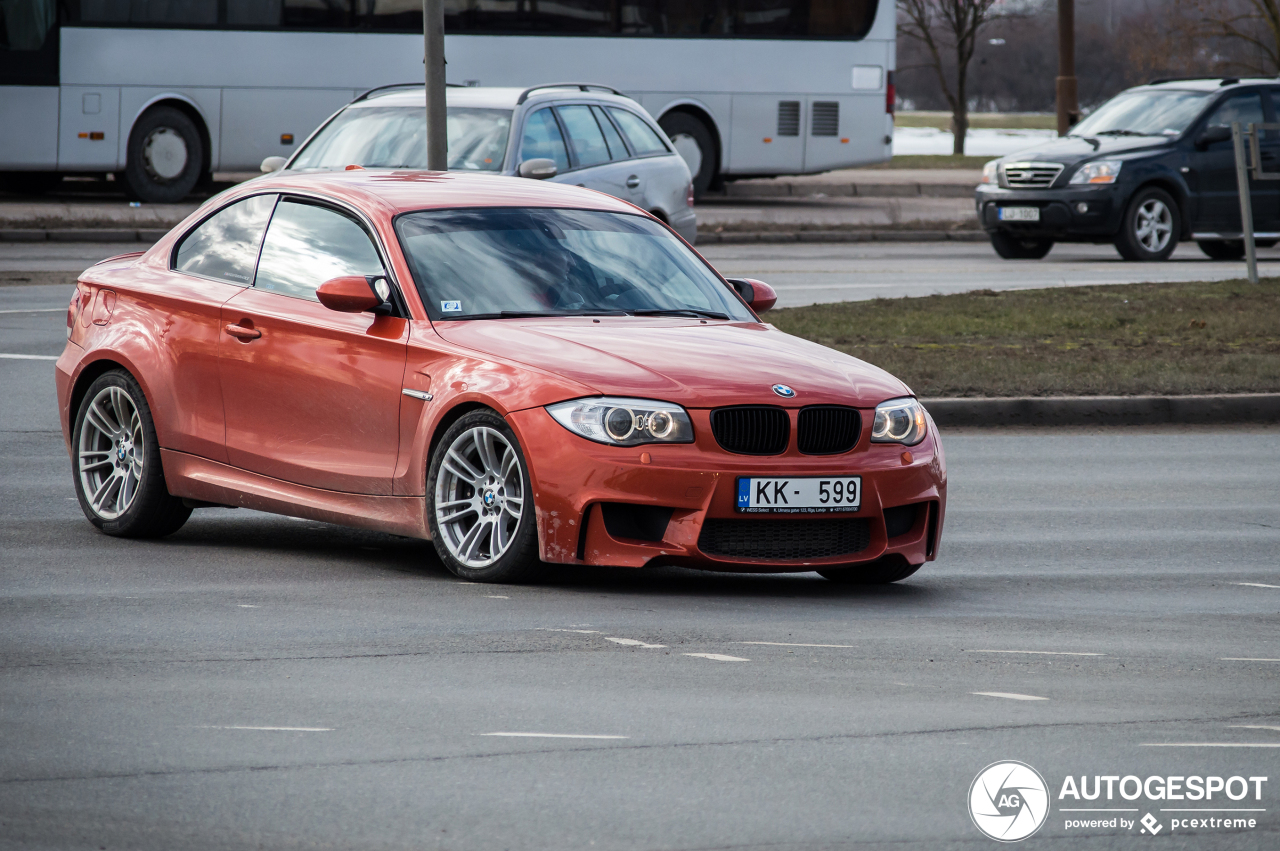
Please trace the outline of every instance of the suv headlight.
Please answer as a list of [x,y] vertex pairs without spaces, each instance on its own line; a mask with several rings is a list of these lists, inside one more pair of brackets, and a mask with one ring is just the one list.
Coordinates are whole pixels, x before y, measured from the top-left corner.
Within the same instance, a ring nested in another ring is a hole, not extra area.
[[1069,180],[1069,184],[1110,184],[1116,182],[1124,161],[1116,160],[1101,160],[1087,163],[1078,170]]
[[998,166],[999,160],[993,160],[986,163],[983,167],[982,177],[980,183],[983,184],[998,184]]
[[609,445],[628,446],[652,443],[689,443],[693,441],[693,428],[687,412],[679,405],[652,400],[612,397],[593,397],[563,402],[545,407],[551,416],[568,430],[592,441]]
[[901,398],[888,400],[879,404],[876,409],[872,428],[871,443],[899,443],[905,445],[914,445],[923,440],[926,430],[926,420],[923,406],[915,398]]

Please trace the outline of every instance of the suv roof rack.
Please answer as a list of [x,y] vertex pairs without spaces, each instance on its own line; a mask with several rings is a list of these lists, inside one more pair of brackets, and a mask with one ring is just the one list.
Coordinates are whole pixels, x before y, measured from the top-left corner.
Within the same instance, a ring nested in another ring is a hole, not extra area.
[[[374,94],[381,91],[398,88],[405,88],[412,87],[423,88],[425,85],[425,80],[420,82],[389,84],[369,89],[356,97],[351,103],[362,101]],[[450,88],[459,87],[464,87],[459,84],[451,83],[446,83],[446,87]]]
[[628,97],[621,92],[611,87],[599,84],[572,82],[563,82],[538,85],[525,89],[519,96],[516,103],[517,107],[526,101],[530,94],[538,90],[554,88],[577,88],[584,92],[594,89],[602,90],[623,97]]
[[1197,81],[1203,81],[1208,82],[1216,79],[1220,80],[1220,86],[1234,85],[1240,82],[1242,78],[1232,76],[1224,77],[1206,76],[1203,75],[1199,76],[1170,77],[1153,79],[1143,85],[1151,86],[1174,82]]

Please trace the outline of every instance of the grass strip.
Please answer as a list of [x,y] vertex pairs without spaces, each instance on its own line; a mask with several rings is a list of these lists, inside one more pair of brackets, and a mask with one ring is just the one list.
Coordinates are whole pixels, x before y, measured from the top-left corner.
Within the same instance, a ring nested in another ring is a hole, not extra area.
[[826,345],[886,369],[909,384],[919,396],[1178,395],[1208,393],[1280,392],[1280,278],[1269,278],[1254,286],[1245,280],[1068,287],[1000,292],[985,290],[957,294],[825,304],[772,311],[766,318],[783,331]]

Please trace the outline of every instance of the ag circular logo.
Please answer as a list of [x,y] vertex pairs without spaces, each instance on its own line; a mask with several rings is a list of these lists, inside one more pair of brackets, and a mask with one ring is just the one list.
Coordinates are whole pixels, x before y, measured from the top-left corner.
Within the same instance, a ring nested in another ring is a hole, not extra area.
[[776,384],[772,386],[772,391],[779,396],[785,398],[793,398],[797,393],[790,387],[784,384]]
[[990,838],[1004,842],[1020,841],[1036,833],[1045,822],[1049,811],[1049,792],[1043,777],[1031,766],[1015,761],[1001,761],[989,765],[976,776],[970,788],[968,805],[971,817],[976,827]]

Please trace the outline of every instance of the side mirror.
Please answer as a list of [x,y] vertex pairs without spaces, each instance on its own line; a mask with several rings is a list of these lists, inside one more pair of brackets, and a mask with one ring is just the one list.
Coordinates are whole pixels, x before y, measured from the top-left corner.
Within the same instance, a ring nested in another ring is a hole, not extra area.
[[387,303],[391,288],[384,277],[340,276],[325,282],[316,291],[317,298],[322,305],[334,311],[350,313],[361,313],[375,310]]
[[1225,125],[1212,125],[1203,130],[1196,139],[1196,147],[1202,150],[1213,144],[1229,140],[1232,138],[1232,132],[1230,127]]
[[269,156],[264,159],[260,166],[261,172],[269,174],[281,170],[287,161],[287,158],[282,156]]
[[757,314],[770,310],[776,303],[778,296],[775,290],[769,284],[753,279],[735,278],[726,280]]
[[534,179],[546,179],[556,176],[558,170],[554,160],[547,158],[534,158],[521,163],[518,169],[519,176]]

